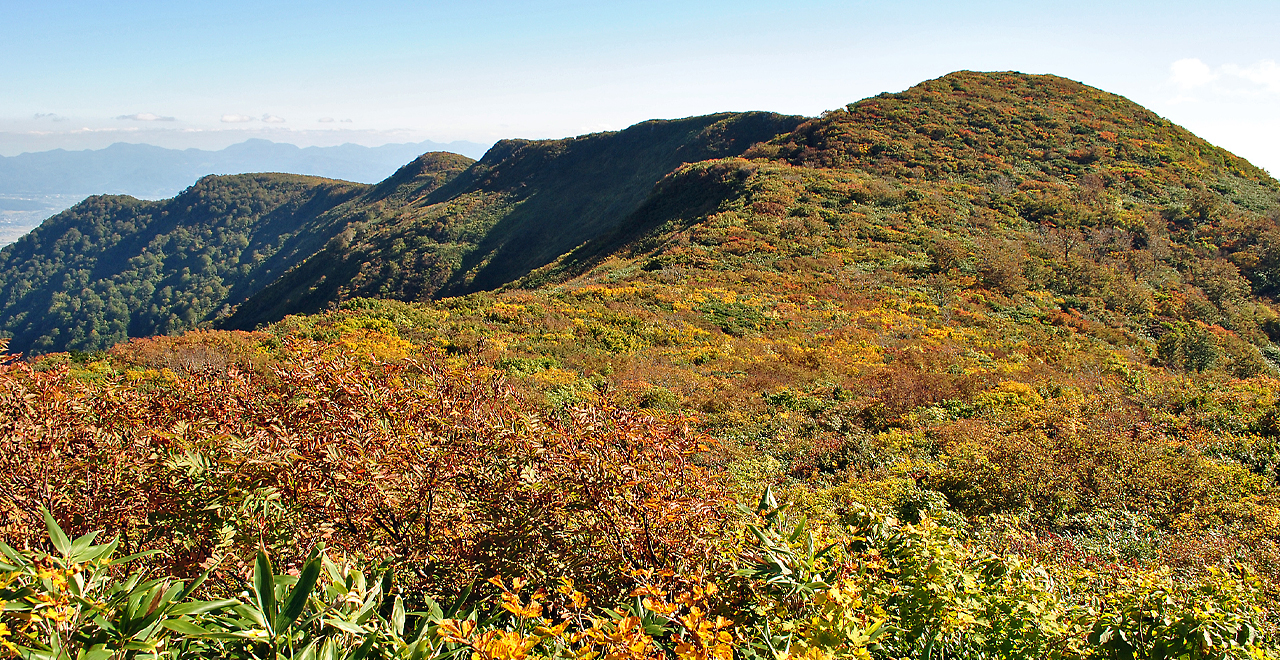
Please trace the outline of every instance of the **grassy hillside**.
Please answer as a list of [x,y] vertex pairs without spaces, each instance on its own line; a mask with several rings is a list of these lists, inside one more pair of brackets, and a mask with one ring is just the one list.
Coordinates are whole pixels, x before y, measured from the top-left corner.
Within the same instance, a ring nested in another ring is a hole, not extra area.
[[277,321],[288,313],[311,313],[344,298],[364,295],[413,301],[500,286],[548,263],[587,240],[614,231],[645,198],[659,179],[684,163],[740,154],[752,145],[796,126],[801,119],[765,113],[722,114],[678,120],[645,122],[619,132],[548,141],[503,140],[465,173],[430,195],[395,205],[360,210],[367,218],[349,242],[322,251],[244,306],[223,327],[250,329],[263,322]]
[[[329,315],[287,320],[273,331],[338,342],[355,327],[378,327],[417,344],[483,356],[556,408],[594,399],[602,391],[630,406],[692,415],[724,444],[723,469],[748,491],[763,482],[785,487],[817,517],[837,519],[856,504],[874,503],[908,519],[922,509],[961,517],[987,543],[1038,557],[1052,565],[1171,567],[1188,575],[1243,560],[1275,584],[1280,486],[1276,476],[1277,308],[1271,299],[1271,250],[1280,202],[1273,179],[1118,97],[1054,77],[964,73],[827,114],[740,157],[691,164],[666,177],[617,232],[588,243],[501,294],[475,294],[414,308],[356,301]],[[981,142],[931,147],[952,159],[882,156],[812,135],[872,135],[889,155],[919,150],[920,132],[878,124],[880,115],[915,109],[920,91],[964,87],[930,106],[932,122],[960,131],[987,116],[1027,115],[1017,129],[1052,149],[1085,150],[1087,144],[1142,144],[1083,163]],[[1039,99],[1080,98],[1097,135],[1030,106]],[[924,163],[965,161],[990,164],[926,172]]]
[[[516,181],[551,187],[556,159],[541,154],[548,143],[506,144],[435,192],[402,195],[300,266],[258,297],[323,312],[288,316],[255,332],[206,331],[131,341],[99,356],[56,354],[0,370],[0,405],[13,432],[0,438],[0,533],[12,545],[43,542],[41,505],[74,534],[105,528],[134,550],[158,548],[150,569],[181,577],[212,571],[200,597],[241,599],[181,610],[160,634],[169,652],[245,658],[312,643],[391,657],[787,658],[1278,658],[1280,642],[1280,309],[1273,300],[1280,186],[1262,172],[1121,98],[1057,77],[962,72],[814,118],[742,151],[672,166],[671,170],[550,260],[541,251],[559,241],[503,224],[540,195],[503,207]],[[314,577],[303,618],[262,628],[252,621],[276,572],[288,587]],[[502,289],[405,303],[470,287],[500,266]],[[28,639],[49,639],[25,618],[9,617]],[[388,255],[433,255],[434,271]],[[521,246],[484,242],[524,235]]]

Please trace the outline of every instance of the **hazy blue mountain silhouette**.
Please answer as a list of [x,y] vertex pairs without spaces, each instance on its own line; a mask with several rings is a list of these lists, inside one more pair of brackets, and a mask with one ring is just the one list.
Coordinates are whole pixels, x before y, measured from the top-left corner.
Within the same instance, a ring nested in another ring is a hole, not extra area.
[[79,151],[53,150],[0,158],[0,195],[42,196],[49,195],[125,194],[143,198],[164,198],[177,194],[205,175],[274,172],[311,175],[364,183],[376,182],[386,178],[407,162],[426,152],[448,151],[479,159],[487,149],[488,145],[459,141],[444,144],[431,141],[370,147],[352,144],[329,147],[301,147],[259,139],[253,139],[216,151],[194,149],[176,150],[142,144],[116,143],[104,149]]

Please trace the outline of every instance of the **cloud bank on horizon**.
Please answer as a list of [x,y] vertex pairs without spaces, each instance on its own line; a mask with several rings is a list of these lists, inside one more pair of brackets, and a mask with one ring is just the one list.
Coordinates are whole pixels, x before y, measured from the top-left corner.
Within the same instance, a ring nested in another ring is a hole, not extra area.
[[155,121],[171,122],[176,121],[176,118],[171,116],[162,116],[152,113],[134,113],[126,115],[120,115],[115,118],[119,120],[129,120],[150,122]]
[[147,0],[112,6],[73,0],[14,5],[0,28],[0,156],[56,148],[101,148],[115,141],[147,142],[173,148],[220,148],[253,136],[314,146],[351,142],[369,145],[430,139],[488,142],[505,137],[557,137],[626,126],[645,119],[755,109],[811,115],[884,91],[896,91],[958,69],[1054,73],[1123,95],[1272,171],[1280,171],[1280,45],[1274,36],[1280,4],[1256,0],[1224,0],[1209,6],[1189,0],[1171,0],[1154,13],[1149,3],[1123,0],[1028,4],[1002,0],[966,3],[920,0],[884,4],[865,0],[795,0],[785,6],[765,0],[655,0],[597,5],[578,0],[442,0],[430,3],[390,0],[359,7],[331,0],[225,0],[217,6]]

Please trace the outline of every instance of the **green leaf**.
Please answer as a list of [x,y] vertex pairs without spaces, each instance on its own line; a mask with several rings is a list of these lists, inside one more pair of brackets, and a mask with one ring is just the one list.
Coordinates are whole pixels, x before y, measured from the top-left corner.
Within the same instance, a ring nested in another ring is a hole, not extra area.
[[777,508],[777,502],[772,492],[771,486],[767,486],[761,497],[757,506],[757,512],[763,513],[764,512],[773,510]]
[[354,613],[350,615],[351,619],[362,625],[375,613],[375,606],[378,604],[375,598],[371,598]]
[[110,660],[114,654],[114,651],[102,645],[95,645],[81,656],[81,660]]
[[182,592],[182,588],[181,584],[175,584],[168,589],[157,599],[153,601],[146,613],[146,617],[150,621],[165,614],[178,595]]
[[65,557],[70,554],[71,546],[71,542],[52,516],[47,509],[41,507],[41,511],[44,517],[47,531],[50,539],[57,551]]
[[252,622],[263,629],[269,629],[268,624],[261,610],[255,605],[241,603],[233,607],[233,611],[242,617]]
[[70,548],[66,554],[73,561],[82,561],[81,556],[86,550],[91,548],[93,542],[100,533],[100,531],[95,531],[81,536],[72,541]]
[[389,566],[383,573],[381,580],[380,591],[383,594],[389,594],[393,587],[394,578],[392,569]]
[[328,573],[333,583],[343,583],[344,579],[341,568],[334,563],[326,554],[322,554],[321,557],[323,566]]
[[364,628],[357,624],[339,619],[327,618],[322,620],[326,624],[343,631],[355,634],[363,634],[366,632]]
[[416,613],[422,616],[426,616],[433,621],[438,621],[444,618],[443,612],[437,601],[429,597],[424,597],[426,607],[426,611],[422,613]]
[[298,655],[294,656],[296,660],[316,660],[315,647],[315,642],[314,640],[308,644]]
[[350,656],[349,660],[363,660],[369,655],[375,640],[374,636],[369,636],[359,648]]
[[793,543],[797,542],[806,531],[807,517],[801,516],[795,525],[794,529],[788,539],[789,541]]
[[[271,564],[264,550],[260,550],[257,556],[254,574],[254,586],[259,608],[268,626],[275,621],[277,615],[274,590],[274,576]],[[274,633],[274,629],[268,629]]]
[[0,553],[3,553],[9,560],[14,562],[14,565],[0,563],[0,569],[8,571],[16,571],[22,566],[30,564],[30,561],[25,558],[20,552],[4,543],[0,541]]
[[190,621],[185,619],[170,619],[160,623],[164,628],[183,635],[188,635],[201,636],[210,634],[210,631],[196,625]]
[[[97,625],[104,630],[111,632],[115,632],[115,626],[100,614],[93,616],[92,621]],[[0,608],[1,611],[5,608]]]
[[240,601],[233,599],[227,599],[215,601],[196,601],[179,604],[170,610],[170,614],[174,616],[195,615],[202,614],[216,610],[227,609],[239,605],[243,605]]
[[[200,586],[206,581],[211,571],[206,571],[190,584],[185,586],[175,600],[177,602],[182,602],[192,594]],[[176,584],[180,587],[184,586],[181,581]]]
[[334,637],[330,637],[325,642],[316,660],[340,660],[338,643]]
[[321,561],[317,558],[312,558],[304,566],[300,575],[276,620],[275,630],[282,630],[291,625],[301,614],[311,592],[315,585],[321,569]]
[[476,583],[474,578],[459,594],[450,605],[443,618],[457,618],[457,616],[470,597]]

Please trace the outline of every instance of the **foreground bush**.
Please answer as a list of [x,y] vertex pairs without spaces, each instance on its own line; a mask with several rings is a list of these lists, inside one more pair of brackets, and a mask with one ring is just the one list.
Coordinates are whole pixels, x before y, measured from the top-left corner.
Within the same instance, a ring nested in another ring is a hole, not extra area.
[[[279,574],[262,551],[236,598],[197,600],[203,577],[188,585],[169,579],[146,579],[146,571],[122,572],[138,556],[115,558],[118,541],[95,546],[96,533],[70,540],[50,515],[44,515],[53,553],[0,547],[0,646],[8,656],[45,659],[168,658],[472,658],[476,660],[520,660],[526,658],[582,658],[711,660],[813,658],[1277,658],[1275,641],[1262,635],[1253,602],[1257,586],[1218,572],[1190,590],[1167,575],[1151,574],[1124,581],[1107,598],[1082,604],[1037,565],[975,549],[929,519],[913,526],[863,510],[846,538],[821,550],[803,520],[795,521],[766,493],[737,577],[644,570],[628,573],[639,586],[595,603],[568,578],[551,589],[531,588],[524,578],[488,580],[498,591],[492,602],[470,605],[457,593],[447,609],[424,596],[422,610],[408,612],[388,569],[374,567],[371,575],[316,548],[294,574]],[[716,581],[734,583],[735,589],[722,592]]]
[[[539,658],[822,660],[838,658],[1276,658],[1275,624],[1248,570],[1213,561],[1173,569],[1141,561],[1142,547],[1108,560],[1077,556],[1111,517],[1071,517],[1084,532],[1070,557],[1033,529],[1022,544],[992,536],[995,522],[961,518],[942,494],[904,480],[897,495],[850,489],[811,524],[766,492],[754,509],[739,508],[711,464],[717,457],[684,418],[665,419],[610,406],[602,395],[556,410],[530,404],[483,362],[422,350],[390,361],[345,346],[286,338],[246,371],[228,361],[201,372],[121,368],[108,360],[50,365],[13,363],[0,367],[0,532],[5,543],[0,587],[5,653],[27,658],[422,658],[470,656],[473,660]],[[97,546],[93,530],[104,530],[115,539]],[[974,483],[992,490],[995,477]]]
[[345,553],[391,562],[405,583],[426,594],[451,593],[495,575],[523,575],[545,586],[554,577],[570,577],[593,589],[614,586],[619,565],[640,569],[664,566],[693,571],[715,559],[729,504],[714,478],[697,463],[707,441],[686,426],[599,404],[548,417],[524,402],[496,375],[475,362],[454,364],[434,355],[384,365],[331,345],[300,341],[279,348],[275,365],[265,376],[232,369],[199,377],[147,371],[106,372],[92,379],[75,378],[66,367],[41,372],[19,362],[0,369],[0,476],[0,539],[19,547],[41,535],[40,505],[76,534],[99,528],[119,537],[123,551],[162,550],[145,560],[174,575],[192,577],[214,566],[216,582],[247,570],[239,561],[263,547],[295,569],[305,560],[304,550],[320,542]]

